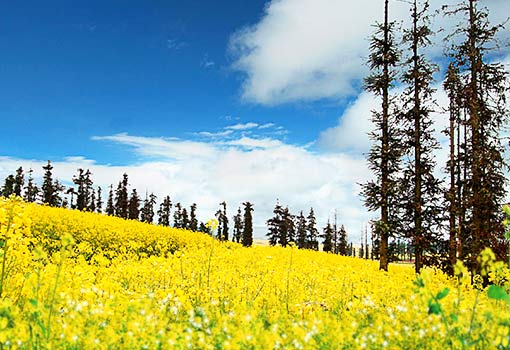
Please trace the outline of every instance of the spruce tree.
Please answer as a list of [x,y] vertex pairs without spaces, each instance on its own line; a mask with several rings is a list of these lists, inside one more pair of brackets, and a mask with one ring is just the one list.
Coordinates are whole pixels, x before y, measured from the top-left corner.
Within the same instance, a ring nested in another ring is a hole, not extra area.
[[295,242],[295,235],[294,216],[290,212],[289,208],[287,206],[282,212],[282,217],[280,231],[280,243],[283,247],[292,242],[296,243]]
[[241,242],[243,246],[248,247],[252,246],[253,244],[253,224],[252,213],[254,210],[253,205],[249,202],[245,202],[243,203],[244,209],[243,225],[242,237]]
[[182,208],[181,214],[182,222],[182,228],[188,230],[189,228],[190,222],[187,210],[186,208]]
[[136,190],[137,189],[132,189],[132,191],[129,199],[128,208],[128,219],[135,220],[139,220],[140,218],[140,209],[141,199],[138,194]]
[[273,217],[267,220],[268,233],[266,235],[271,246],[274,246],[281,241],[280,235],[281,237],[280,231],[282,224],[282,215],[283,209],[279,203],[278,200],[273,211]]
[[14,179],[13,190],[13,194],[19,197],[21,197],[24,184],[24,176],[23,169],[24,168],[20,167],[16,170],[16,174]]
[[198,221],[196,213],[197,207],[196,203],[193,203],[190,208],[189,223],[189,230],[196,232],[198,229]]
[[220,203],[220,208],[216,213],[216,217],[219,223],[217,237],[218,235],[218,239],[227,241],[229,238],[228,218],[227,215],[226,202],[224,201]]
[[300,211],[300,214],[297,216],[296,221],[296,243],[298,248],[301,249],[306,249],[307,247],[307,224],[306,219],[304,216],[303,211]]
[[182,208],[180,203],[178,203],[175,205],[175,209],[173,217],[174,219],[173,227],[176,228],[183,228],[182,223]]
[[349,255],[349,247],[347,239],[347,233],[345,229],[344,225],[341,225],[338,233],[339,237],[338,242],[338,254],[346,256]]
[[108,194],[106,209],[105,211],[107,215],[112,216],[116,215],[115,214],[114,198],[113,189],[113,185],[110,185],[109,196]]
[[119,183],[116,190],[115,195],[115,215],[122,218],[128,218],[128,206],[129,202],[128,197],[128,175],[124,172],[123,178]]
[[97,190],[96,205],[96,209],[97,213],[102,213],[102,208],[103,204],[102,197],[102,190],[100,186],[98,186]]
[[53,167],[51,164],[50,160],[48,160],[47,165],[43,167],[44,172],[43,179],[42,188],[41,186],[42,194],[42,202],[54,207],[54,200],[56,191],[55,184],[53,180],[53,175],[52,173]]
[[15,178],[13,174],[9,175],[5,178],[4,184],[2,188],[2,196],[6,197],[6,198],[10,196],[14,193],[14,186]]
[[24,200],[28,202],[34,202],[37,200],[37,196],[39,192],[39,188],[35,185],[33,177],[33,171],[31,168],[28,173],[28,180],[24,190]]
[[[435,90],[431,87],[434,72],[438,71],[437,66],[428,62],[423,52],[431,43],[430,38],[432,32],[429,26],[429,18],[428,13],[429,5],[428,0],[420,1],[414,0],[411,7],[411,13],[412,23],[411,28],[404,30],[403,43],[408,46],[408,54],[403,64],[405,69],[402,80],[406,88],[402,94],[403,108],[400,116],[403,123],[403,151],[406,156],[401,187],[403,192],[401,204],[402,212],[402,218],[400,222],[404,236],[413,242],[415,253],[415,270],[418,274],[425,262],[424,256],[436,256],[442,252],[435,251],[438,246],[437,241],[441,239],[439,227],[441,223],[441,217],[442,209],[439,200],[442,191],[439,180],[434,176],[435,162],[433,151],[439,148],[439,144],[433,135],[432,121],[430,117],[434,103],[432,96]],[[364,250],[368,253],[367,243]]]
[[326,252],[332,252],[333,250],[333,246],[332,242],[333,238],[333,228],[329,221],[328,220],[326,227],[324,227],[323,232],[323,236],[324,240],[323,243],[323,251]]
[[373,112],[372,120],[375,126],[375,130],[369,134],[374,143],[369,151],[368,158],[369,167],[376,178],[363,185],[362,194],[365,199],[365,204],[370,211],[380,210],[380,219],[377,226],[380,242],[380,269],[388,271],[388,257],[387,253],[389,237],[394,233],[398,220],[398,200],[400,196],[398,183],[399,163],[401,156],[399,141],[400,137],[393,110],[394,100],[390,95],[390,90],[395,79],[395,68],[399,60],[399,54],[395,40],[395,22],[389,22],[389,0],[384,0],[384,22],[375,24],[376,31],[371,40],[370,47],[369,66],[372,72],[365,80],[365,89],[381,98],[381,110]]
[[170,197],[171,196],[165,196],[162,201],[160,205],[160,207],[157,213],[158,215],[158,225],[165,226],[170,226],[170,220],[172,203]]
[[466,165],[466,188],[469,196],[466,205],[466,221],[462,224],[469,227],[469,236],[461,233],[460,244],[462,248],[461,257],[468,260],[468,264],[474,272],[479,272],[481,268],[476,258],[485,247],[492,247],[501,259],[507,250],[502,247],[503,233],[501,207],[504,202],[506,181],[503,171],[506,165],[504,159],[504,150],[500,136],[504,122],[508,119],[508,109],[506,103],[506,94],[508,90],[508,73],[502,63],[489,63],[489,54],[499,46],[494,36],[503,29],[503,25],[492,25],[489,21],[489,14],[487,8],[481,7],[479,0],[463,0],[457,6],[446,7],[448,15],[462,15],[466,21],[461,21],[448,38],[452,45],[450,57],[457,71],[462,89],[462,107],[466,112],[467,130],[464,134],[469,144],[471,159]]
[[310,210],[309,214],[307,218],[307,239],[306,248],[314,250],[318,250],[319,246],[318,241],[318,235],[319,235],[318,231],[316,227],[316,221],[315,214],[313,208],[310,208]]
[[242,235],[243,231],[243,218],[240,207],[238,207],[238,209],[237,213],[233,218],[233,225],[234,223],[233,231],[233,235],[232,240],[235,242],[239,243],[241,240]]
[[142,222],[149,223],[153,223],[154,221],[154,205],[155,207],[157,197],[152,193],[150,195],[146,195],[141,213],[140,219]]
[[75,185],[77,185],[77,189],[72,192],[76,192],[77,196],[76,201],[76,209],[81,211],[82,210],[86,209],[87,205],[87,199],[85,179],[85,173],[84,169],[80,168],[78,170],[78,174],[74,176],[72,180]]

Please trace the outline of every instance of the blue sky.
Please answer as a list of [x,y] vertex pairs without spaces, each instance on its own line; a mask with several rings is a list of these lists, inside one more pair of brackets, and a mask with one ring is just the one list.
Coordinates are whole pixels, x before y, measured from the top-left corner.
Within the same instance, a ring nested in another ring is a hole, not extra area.
[[[31,1],[0,1],[0,118],[3,134],[0,140],[0,178],[4,178],[20,166],[34,169],[36,178],[42,175],[41,167],[49,159],[53,161],[55,176],[68,184],[77,168],[90,168],[95,184],[105,187],[117,182],[125,171],[130,175],[130,185],[141,193],[154,192],[159,198],[168,195],[185,206],[197,203],[199,218],[205,220],[212,218],[222,200],[228,202],[228,214],[233,214],[241,203],[248,200],[254,203],[255,237],[265,236],[265,222],[270,216],[277,199],[294,213],[314,207],[320,228],[337,212],[340,223],[345,224],[351,241],[358,242],[363,225],[378,215],[364,209],[359,195],[360,185],[371,177],[364,156],[370,146],[367,134],[371,129],[371,110],[378,109],[379,101],[361,90],[362,79],[367,73],[366,59],[373,22],[382,20],[383,1],[367,0],[348,1],[344,0],[148,1],[107,0],[97,1]],[[437,16],[432,23],[437,34],[428,54],[437,59],[444,51],[442,36],[453,28],[460,19]],[[489,7],[494,24],[503,21],[510,11],[509,0],[481,0]],[[391,18],[405,23],[410,9],[404,1],[390,1]],[[438,113],[434,121],[439,142],[446,145],[445,136],[440,133],[448,119]],[[438,75],[436,100],[446,107],[447,100]],[[498,53],[503,63],[510,68],[510,56],[507,48]],[[445,148],[436,153],[440,170],[446,160]],[[449,0],[431,0],[432,11],[439,8]],[[509,42],[510,34],[506,28],[501,38]]]
[[290,132],[285,136],[298,143],[306,143],[315,139],[320,131],[336,122],[340,112],[337,103],[298,103],[267,107],[255,103],[242,101],[240,87],[243,74],[231,68],[235,56],[229,49],[229,42],[233,33],[257,21],[263,13],[265,1],[203,1],[48,1],[1,2],[0,7],[0,49],[2,56],[0,63],[0,118],[12,137],[0,139],[2,154],[28,158],[48,158],[56,160],[69,155],[81,155],[104,163],[125,164],[134,160],[119,149],[89,140],[92,136],[116,134],[122,132],[144,136],[166,136],[187,137],[190,133],[205,130],[213,131],[229,124],[250,121],[260,123],[277,122]]

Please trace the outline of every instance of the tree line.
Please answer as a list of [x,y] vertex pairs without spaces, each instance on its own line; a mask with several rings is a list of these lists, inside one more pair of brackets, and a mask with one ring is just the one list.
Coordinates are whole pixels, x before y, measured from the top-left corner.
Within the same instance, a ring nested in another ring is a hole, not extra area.
[[[169,195],[165,196],[157,208],[157,198],[155,194],[146,192],[145,197],[141,197],[135,188],[129,189],[129,183],[128,174],[124,174],[116,187],[109,185],[106,203],[103,202],[104,195],[101,186],[94,187],[91,170],[79,168],[72,179],[74,186],[65,186],[58,180],[53,178],[53,167],[50,160],[42,167],[44,171],[42,183],[39,187],[35,182],[31,168],[26,175],[20,166],[15,173],[7,176],[0,190],[0,194],[5,197],[13,195],[21,197],[28,202],[41,202],[50,206],[74,209],[84,211],[100,213],[125,219],[136,220],[147,223],[156,223],[162,226],[169,226],[213,235],[211,228],[197,219],[197,206],[194,202],[188,209],[179,202],[174,204]],[[215,214],[219,224],[216,234],[217,239],[225,241],[231,240],[247,247],[253,245],[253,224],[252,213],[254,209],[253,204],[247,201],[242,204],[243,210],[239,207],[237,213],[233,218],[234,225],[232,237],[229,237],[227,206],[225,202],[220,203],[220,208]]]
[[[504,259],[509,242],[504,239],[502,208],[506,196],[504,171],[508,169],[505,159],[501,133],[509,115],[505,97],[509,90],[508,74],[502,64],[495,62],[499,46],[496,35],[504,28],[503,24],[490,24],[488,8],[480,6],[480,0],[461,0],[455,5],[446,5],[441,8],[442,15],[462,19],[446,37],[446,55],[440,59],[448,67],[442,77],[444,90],[449,98],[449,106],[443,111],[439,111],[434,96],[434,75],[443,73],[426,54],[432,38],[430,5],[427,0],[406,1],[410,7],[410,25],[406,28],[399,28],[396,21],[390,21],[390,0],[384,0],[384,20],[376,25],[370,44],[369,66],[371,73],[365,80],[365,89],[379,98],[380,107],[373,112],[374,129],[369,135],[373,143],[367,157],[374,179],[362,185],[362,193],[367,209],[379,212],[379,219],[374,221],[375,229],[379,242],[380,269],[388,270],[389,243],[401,238],[411,243],[417,272],[425,265],[438,265],[451,274],[457,260],[461,260],[474,272],[481,270],[477,258],[484,247],[491,247],[500,259]],[[438,165],[433,152],[441,147],[433,134],[433,122],[430,114],[435,111],[441,113],[450,123],[444,132],[449,139],[447,164]],[[438,166],[445,167],[447,178],[441,179],[435,175]],[[398,94],[394,88],[401,85],[404,90]]]

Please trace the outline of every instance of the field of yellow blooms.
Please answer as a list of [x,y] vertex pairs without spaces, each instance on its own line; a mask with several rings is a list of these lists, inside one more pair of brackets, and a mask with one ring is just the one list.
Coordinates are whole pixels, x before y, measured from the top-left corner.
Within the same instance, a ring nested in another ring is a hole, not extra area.
[[492,282],[501,286],[493,289],[470,285],[467,271],[460,265],[456,268],[457,277],[451,280],[439,271],[426,269],[417,277],[409,266],[390,266],[390,273],[380,272],[376,262],[290,248],[255,247],[245,248],[233,243],[221,243],[203,234],[139,223],[95,214],[28,204],[13,198],[0,200],[0,349],[366,349],[510,349],[510,302],[505,290],[509,288],[510,274],[503,263],[494,263],[489,251],[482,258]]

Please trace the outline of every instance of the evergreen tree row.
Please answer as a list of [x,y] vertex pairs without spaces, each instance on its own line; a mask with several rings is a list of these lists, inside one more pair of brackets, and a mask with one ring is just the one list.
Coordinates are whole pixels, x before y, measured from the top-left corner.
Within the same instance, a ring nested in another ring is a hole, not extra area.
[[[58,180],[53,178],[53,167],[50,161],[43,168],[44,172],[42,185],[38,187],[34,181],[32,168],[30,169],[25,180],[25,176],[22,166],[16,170],[16,174],[7,176],[0,190],[0,194],[5,197],[13,195],[19,196],[28,202],[40,202],[55,207],[60,207],[92,212],[103,213],[103,196],[101,186],[94,189],[91,170],[78,169],[76,174],[72,179],[73,186],[64,187]],[[143,200],[134,187],[129,194],[129,181],[127,173],[122,178],[115,188],[110,184],[104,214],[125,219],[136,220],[147,223],[155,223],[157,214],[157,225],[165,226],[212,234],[208,227],[197,219],[197,206],[194,202],[188,210],[179,203],[173,204],[169,196],[165,196],[156,212],[157,198],[155,194],[146,192]],[[253,205],[246,201],[243,205],[243,215],[239,206],[237,215],[233,216],[234,226],[234,234],[231,240],[247,247],[253,245],[253,221],[252,217]],[[216,237],[220,240],[229,240],[229,231],[226,202],[221,202],[220,208],[216,214],[219,224]]]
[[288,207],[283,207],[277,200],[273,213],[273,217],[266,221],[268,229],[267,236],[270,246],[279,245],[286,246],[293,242],[299,249],[304,249],[319,250],[319,240],[322,239],[322,250],[326,252],[330,252],[343,255],[352,255],[352,250],[349,250],[349,245],[347,239],[347,232],[342,224],[338,229],[336,222],[332,225],[329,221],[323,229],[321,234],[317,228],[316,217],[312,207],[309,213],[305,218],[303,211],[296,215],[291,214]]

